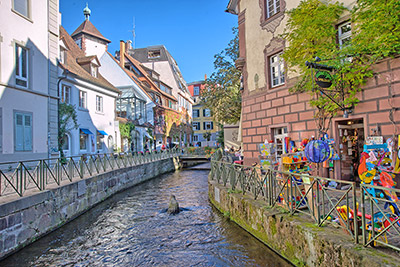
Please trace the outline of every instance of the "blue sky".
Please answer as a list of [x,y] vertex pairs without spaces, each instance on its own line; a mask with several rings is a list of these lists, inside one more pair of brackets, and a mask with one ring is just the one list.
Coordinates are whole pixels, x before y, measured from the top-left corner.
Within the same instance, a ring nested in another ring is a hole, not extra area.
[[210,76],[214,69],[213,65],[214,55],[224,49],[233,37],[231,29],[237,25],[237,16],[224,12],[229,0],[116,0],[112,1],[106,0],[60,0],[60,11],[62,15],[62,26],[71,34],[84,20],[83,11],[87,1],[92,12],[90,20],[101,33],[113,42],[109,45],[109,51],[112,55],[119,47],[119,40],[132,40],[133,19],[135,16],[136,32],[136,48],[164,44],[177,62],[187,83],[204,79],[204,74]]

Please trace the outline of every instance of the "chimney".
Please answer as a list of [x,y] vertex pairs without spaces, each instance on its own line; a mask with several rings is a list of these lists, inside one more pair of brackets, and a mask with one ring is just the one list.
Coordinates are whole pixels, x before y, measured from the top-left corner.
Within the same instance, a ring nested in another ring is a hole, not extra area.
[[132,50],[132,41],[130,40],[129,39],[126,43],[126,49],[127,51]]
[[207,78],[207,74],[204,75],[204,79],[206,82]]
[[121,67],[123,67],[124,69],[125,65],[125,42],[122,40],[120,40],[120,63]]

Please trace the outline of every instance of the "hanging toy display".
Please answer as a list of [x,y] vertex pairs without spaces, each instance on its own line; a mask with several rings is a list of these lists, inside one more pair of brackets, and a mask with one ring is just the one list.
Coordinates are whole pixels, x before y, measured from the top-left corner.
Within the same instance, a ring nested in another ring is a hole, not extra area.
[[305,150],[305,155],[307,159],[311,162],[316,163],[321,163],[325,161],[329,158],[330,154],[330,150],[329,145],[325,141],[319,140],[311,140],[306,146],[304,152]]

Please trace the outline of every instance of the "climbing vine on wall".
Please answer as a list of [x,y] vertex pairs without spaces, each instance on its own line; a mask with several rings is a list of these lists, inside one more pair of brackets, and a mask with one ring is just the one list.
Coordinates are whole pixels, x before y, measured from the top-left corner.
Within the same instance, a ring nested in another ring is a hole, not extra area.
[[63,150],[63,148],[65,141],[64,136],[72,130],[78,128],[79,126],[77,122],[77,114],[75,108],[75,106],[68,104],[64,103],[60,103],[59,106],[59,118],[58,143],[58,147],[60,154],[61,159],[64,160],[65,158]]
[[130,122],[124,123],[120,122],[119,125],[119,126],[121,137],[126,138],[130,141],[131,141],[131,132],[135,129],[135,125],[134,124]]
[[[313,61],[317,56],[323,60],[319,63],[334,67],[332,89],[342,89],[343,95],[332,90],[331,95],[340,105],[348,107],[356,105],[359,101],[357,95],[368,78],[373,77],[372,65],[384,57],[396,55],[400,52],[400,4],[398,0],[359,0],[352,10],[348,10],[341,4],[337,2],[314,0],[303,0],[298,7],[288,12],[289,18],[283,37],[289,45],[282,54],[290,72],[296,72],[301,76],[292,91],[297,92],[309,92],[313,97],[309,104],[323,111],[319,113],[325,116],[335,116],[340,109],[338,105],[314,89],[312,73],[310,69],[306,67],[305,61]],[[336,26],[338,19],[347,12],[351,17],[352,34],[350,42],[341,47],[337,44],[337,36],[338,30]]]

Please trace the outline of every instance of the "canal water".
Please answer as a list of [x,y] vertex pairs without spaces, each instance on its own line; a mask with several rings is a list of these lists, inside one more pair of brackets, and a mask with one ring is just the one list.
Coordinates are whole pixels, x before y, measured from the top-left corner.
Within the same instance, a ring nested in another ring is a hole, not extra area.
[[[66,225],[23,249],[1,262],[0,266],[159,266],[291,266],[267,247],[225,217],[211,205],[208,199],[207,171],[191,171],[187,170],[168,174],[144,183],[113,196]],[[161,211],[167,207],[171,193],[175,195],[181,207],[187,209],[176,215],[170,215]]]

